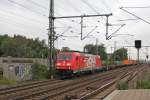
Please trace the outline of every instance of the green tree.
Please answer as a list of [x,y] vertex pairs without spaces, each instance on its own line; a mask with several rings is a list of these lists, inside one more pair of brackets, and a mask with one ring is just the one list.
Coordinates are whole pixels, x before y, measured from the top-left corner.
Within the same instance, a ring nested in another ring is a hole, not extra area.
[[17,52],[18,44],[17,46],[18,43],[11,38],[8,38],[4,40],[1,44],[1,49],[4,54],[2,55],[5,56],[11,56],[16,57],[18,53],[17,54],[18,50]]
[[32,65],[32,76],[33,80],[39,80],[44,79],[48,79],[48,70],[47,66],[38,64],[39,63],[36,63]]
[[1,47],[0,48],[0,56],[4,55],[3,54]]
[[102,60],[107,60],[107,54],[105,48],[103,44],[99,45],[98,46],[98,53],[101,57]]
[[84,46],[84,51],[89,53],[93,54],[97,53],[95,51],[95,46],[92,44],[88,44]]
[[4,53],[2,50],[1,45],[4,39],[8,38],[8,35],[2,35],[4,36],[0,36],[0,55],[1,57]]
[[48,46],[46,45],[44,40],[40,41],[39,38],[33,39],[27,39],[26,37],[19,35],[14,35],[14,37],[10,37],[7,35],[2,35],[4,36],[0,36],[0,56],[6,56],[21,57],[36,58],[47,58],[48,56]]
[[88,53],[96,55],[96,54],[100,55],[102,60],[107,60],[107,53],[106,53],[104,45],[102,44],[98,45],[88,44],[84,46],[84,51],[88,52]]
[[68,52],[66,51],[70,51],[70,48],[68,47],[62,47],[61,51]]
[[112,59],[116,61],[121,61],[128,58],[127,49],[123,48],[121,48],[117,50],[113,53],[111,60]]

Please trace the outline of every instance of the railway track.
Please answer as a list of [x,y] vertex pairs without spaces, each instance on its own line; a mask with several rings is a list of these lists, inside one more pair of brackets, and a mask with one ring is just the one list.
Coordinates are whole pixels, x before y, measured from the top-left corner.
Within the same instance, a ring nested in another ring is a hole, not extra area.
[[16,86],[6,88],[2,89],[0,89],[0,95],[5,94],[7,94],[15,91],[15,92],[28,89],[33,88],[39,87],[45,85],[54,84],[60,82],[62,82],[62,80],[44,80],[46,81],[41,81],[33,82],[29,83]]
[[61,99],[57,97],[58,95],[59,96],[67,92],[68,93],[73,90],[81,88],[90,84],[99,82],[102,81],[100,82],[105,81],[107,81],[113,79],[115,77],[112,73],[110,77],[110,75],[108,75],[104,77],[96,77],[96,78],[92,80],[88,80],[77,84],[71,84],[66,87],[63,87],[56,90],[55,88],[55,91],[48,91],[44,93],[46,94],[42,94],[33,98],[30,99],[32,99],[43,100],[51,98],[55,98],[56,97],[56,99]]
[[[82,77],[78,79],[72,80],[62,81],[64,80],[54,80],[50,82],[47,81],[43,82],[39,83],[41,82],[35,84],[33,83],[29,85],[19,86],[17,89],[17,87],[0,90],[0,99],[4,100],[8,100],[9,99],[14,100],[33,99],[46,100],[44,99],[54,98],[54,99],[59,96],[62,98],[66,97],[66,92],[71,94],[75,92],[70,93],[72,92],[70,91],[75,91],[80,90],[84,87],[86,86],[89,87],[89,91],[90,89],[91,84],[95,85],[99,83],[101,83],[101,85],[103,85],[115,79],[118,75],[118,73],[120,73],[119,75],[126,74],[121,72],[125,71],[128,72],[127,67],[118,69],[114,70],[113,70],[103,73],[91,75],[87,77]],[[134,69],[134,67],[132,68],[128,67],[130,70],[133,69]]]
[[45,86],[45,88],[42,87],[41,89],[41,87],[37,89],[34,91],[33,91],[30,93],[19,96],[18,96],[15,98],[12,99],[16,100],[20,100],[29,98],[33,97],[38,98],[35,96],[42,97],[40,96],[45,97],[46,97],[48,92],[53,93],[53,95],[56,91],[58,96],[58,92],[57,91],[61,92],[60,91],[61,88],[64,92],[64,89],[65,87],[68,88],[68,86],[72,86],[83,82],[86,82],[93,79],[94,77],[96,79],[98,77],[107,77],[105,76],[112,74],[110,73],[114,73],[114,71],[111,72],[102,74],[101,76],[101,74],[95,75],[93,75],[87,78],[88,77],[86,77],[79,79],[75,80],[71,80],[60,83],[55,84],[53,85]]
[[44,86],[51,85],[55,84],[59,82],[63,82],[63,80],[47,80],[43,81],[40,81],[32,82],[24,84],[22,84],[17,86],[7,87],[9,88],[0,89],[0,100],[7,99],[5,100],[10,99],[11,99],[12,96],[12,98],[22,94],[23,92],[21,91],[24,91],[24,93],[27,93],[31,90],[35,90],[33,89],[38,88]]
[[[104,85],[103,85],[100,87],[89,93],[85,95],[80,97],[78,100],[94,100],[92,99],[97,100],[101,100],[108,95],[113,91],[116,89],[117,88],[115,88],[118,82],[119,81],[127,77],[128,78],[124,81],[127,83],[129,83],[137,74],[145,69],[145,67],[140,68],[140,67],[134,70],[135,71],[130,72],[125,75],[124,75],[118,79],[114,80],[111,81]],[[104,91],[107,90],[107,92]],[[106,93],[103,93],[104,92]]]
[[125,71],[124,69],[122,70],[121,70],[117,72],[116,73],[118,74],[114,74],[114,73],[100,79],[103,79],[101,80],[93,81],[93,82],[85,84],[75,88],[69,89],[71,90],[61,92],[60,89],[55,95],[47,94],[47,97],[46,95],[42,97],[38,98],[35,99],[44,100],[49,98],[51,100],[62,100],[66,99],[64,100],[78,99],[83,96],[87,94],[100,87],[101,86],[102,86],[114,80],[117,80],[115,79],[119,77],[116,76],[120,75],[122,78],[124,75],[128,75],[127,73],[129,72],[126,70],[128,72],[122,72],[123,70]]

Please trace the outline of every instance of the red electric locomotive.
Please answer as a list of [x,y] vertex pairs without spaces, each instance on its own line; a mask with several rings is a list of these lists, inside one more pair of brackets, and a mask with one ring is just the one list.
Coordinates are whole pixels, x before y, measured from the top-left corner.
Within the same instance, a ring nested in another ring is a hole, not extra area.
[[103,69],[102,68],[102,62],[100,58],[100,56],[96,55],[89,54],[77,52],[60,52],[57,56],[56,66],[56,70],[57,74],[61,76],[66,76],[67,74],[67,76],[79,74],[87,72],[91,72],[99,70]]

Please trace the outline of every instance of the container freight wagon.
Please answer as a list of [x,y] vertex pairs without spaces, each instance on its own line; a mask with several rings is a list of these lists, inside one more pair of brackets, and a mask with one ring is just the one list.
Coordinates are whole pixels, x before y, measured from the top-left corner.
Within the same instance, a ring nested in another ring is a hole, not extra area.
[[102,60],[101,62],[100,56],[96,55],[89,54],[77,52],[61,52],[57,55],[56,66],[56,74],[60,76],[60,75],[62,76],[77,75],[84,73],[91,72],[95,71],[102,70]]
[[133,64],[137,64],[137,61],[135,60],[129,60],[127,59],[123,61],[123,64],[126,65]]

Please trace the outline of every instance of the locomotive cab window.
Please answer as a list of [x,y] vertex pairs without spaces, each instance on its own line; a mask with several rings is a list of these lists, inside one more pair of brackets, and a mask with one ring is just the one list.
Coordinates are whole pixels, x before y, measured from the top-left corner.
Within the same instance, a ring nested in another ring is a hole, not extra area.
[[71,54],[60,54],[57,56],[57,60],[71,60],[72,58]]

